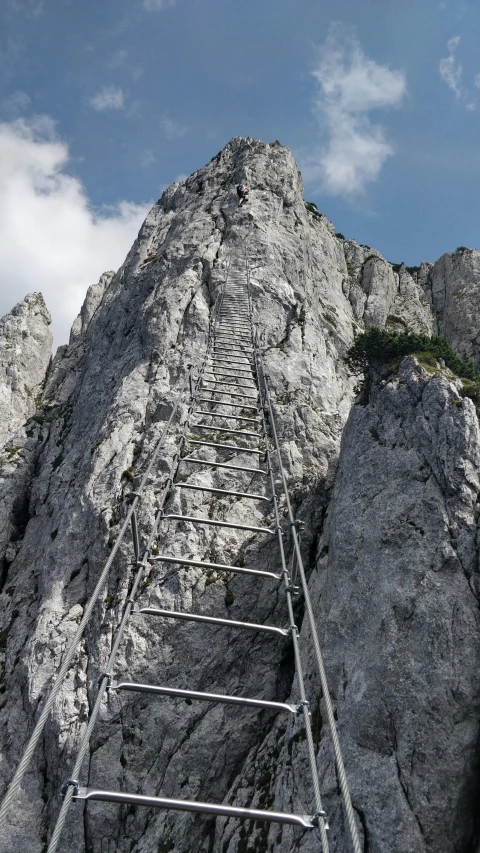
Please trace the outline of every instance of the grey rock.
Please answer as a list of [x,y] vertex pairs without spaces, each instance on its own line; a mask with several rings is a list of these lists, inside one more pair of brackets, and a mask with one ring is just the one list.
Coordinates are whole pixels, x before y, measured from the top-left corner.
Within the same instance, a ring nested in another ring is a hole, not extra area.
[[460,248],[456,252],[444,254],[433,266],[425,283],[425,288],[431,302],[436,322],[437,333],[444,336],[458,353],[473,360],[476,364],[480,366],[480,340],[478,324],[480,305],[480,253],[473,249]]
[[[10,502],[0,517],[5,557],[0,606],[5,688],[0,704],[0,786],[6,785],[126,513],[128,494],[137,484],[192,364],[196,376],[204,350],[210,314],[229,260],[240,268],[246,243],[251,268],[254,313],[269,376],[282,453],[297,516],[306,520],[302,543],[331,682],[360,831],[368,834],[369,853],[406,850],[451,853],[473,835],[473,722],[477,713],[476,638],[475,498],[477,491],[478,425],[473,405],[459,396],[460,384],[444,369],[433,379],[407,360],[398,378],[375,390],[368,407],[354,406],[356,379],[348,374],[342,358],[359,329],[390,318],[416,329],[432,329],[433,319],[422,285],[405,270],[398,273],[375,251],[338,238],[326,217],[302,201],[302,182],[291,153],[280,144],[236,137],[203,168],[167,189],[151,210],[123,266],[91,288],[67,346],[58,351],[47,377],[43,406],[22,446],[24,461],[10,472]],[[309,811],[313,808],[304,737],[296,721],[223,706],[111,693],[103,705],[81,778],[94,786],[169,796]],[[289,642],[137,616],[130,620],[115,672],[133,680],[282,700],[298,696]],[[0,846],[1,853],[43,853],[58,811],[60,784],[68,778],[133,577],[131,546],[127,536],[85,637],[76,667],[62,689]],[[61,845],[62,853],[159,853],[173,848],[180,853],[241,853],[249,850],[305,853],[319,848],[316,835],[167,812],[127,811],[105,804],[72,807]],[[285,601],[270,581],[153,563],[140,592],[140,603],[286,625]],[[278,570],[278,547],[240,530],[162,522],[154,547],[164,554]],[[305,670],[323,791],[332,826],[331,853],[348,849],[315,669],[308,651],[308,630],[302,626]],[[168,511],[271,525],[271,507],[178,488],[169,499]],[[145,543],[182,426],[175,427],[140,505],[139,531]],[[443,769],[450,760],[452,777],[445,788],[449,807],[462,771],[466,805],[442,841]],[[223,488],[231,482],[220,469],[199,466],[182,472],[192,484]],[[249,204],[238,209],[235,183],[245,180],[251,188]],[[455,649],[463,631],[469,665],[464,667]],[[203,447],[198,455],[206,461],[217,460],[215,448]],[[239,473],[236,484],[242,490],[252,487],[248,475]],[[17,495],[22,496],[22,518],[11,509]],[[458,598],[459,636],[450,609]],[[420,513],[423,535],[407,522]],[[451,746],[444,733],[457,729]],[[401,848],[397,827],[407,840]],[[413,602],[412,618],[403,610]]]
[[344,242],[347,276],[343,287],[352,305],[355,319],[363,322],[366,328],[385,325],[391,328],[431,334],[433,327],[432,313],[420,282],[416,281],[403,264],[396,273],[391,264],[384,260],[380,253],[366,246],[360,246],[351,240]]
[[[480,450],[478,418],[472,401],[460,397],[456,385],[441,376],[431,377],[412,357],[403,361],[398,377],[376,390],[368,406],[354,407],[344,432],[340,462],[312,589],[322,606],[319,621],[355,805],[366,831],[369,851],[440,851],[475,850],[479,837],[475,819],[479,780],[476,758],[480,704],[480,675],[476,664],[480,651],[480,576],[478,566],[477,521]],[[331,778],[327,750],[320,748],[320,765],[325,767],[326,783]]]
[[42,392],[46,372],[51,356],[52,336],[48,326],[52,320],[40,293],[31,293],[14,307],[11,312],[0,319],[0,448],[17,432],[17,430],[35,411]]

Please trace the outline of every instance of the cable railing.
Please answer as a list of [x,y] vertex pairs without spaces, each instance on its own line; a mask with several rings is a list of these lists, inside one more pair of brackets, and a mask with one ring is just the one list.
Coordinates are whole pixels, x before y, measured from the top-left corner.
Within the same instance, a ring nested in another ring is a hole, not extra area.
[[[327,814],[323,808],[309,701],[306,692],[300,645],[300,632],[295,620],[294,597],[301,589],[313,644],[331,736],[336,766],[353,852],[361,851],[310,595],[299,540],[299,522],[293,513],[265,367],[253,318],[253,294],[246,246],[242,264],[228,263],[209,326],[205,352],[196,380],[191,367],[137,490],[130,492],[130,506],[114,547],[101,573],[93,593],[4,800],[0,814],[0,829],[18,792],[24,774],[60,688],[78,650],[80,640],[106,582],[112,563],[130,525],[132,533],[134,575],[114,636],[111,650],[99,679],[95,699],[68,778],[62,789],[63,799],[46,853],[56,853],[72,801],[97,801],[206,814],[228,818],[286,824],[318,832],[322,853],[329,853]],[[111,790],[81,784],[82,770],[103,703],[110,693],[129,693],[221,704],[285,715],[304,728],[313,806],[311,812],[269,810]],[[115,677],[115,665],[130,617],[139,615],[145,618],[216,627],[228,630],[256,632],[292,644],[295,668],[291,700],[182,689],[170,684],[152,684]],[[197,567],[209,574],[222,573],[258,578],[281,586],[284,590],[288,625],[276,625],[161,607],[139,606],[139,595],[147,571],[155,564],[178,567]],[[162,526],[185,522],[199,529],[203,526],[245,532],[276,542],[279,564],[277,571],[249,565],[210,561],[187,554],[157,553]],[[203,493],[247,502],[246,507],[271,508],[269,526],[247,519],[237,520],[167,510],[168,500],[177,489],[181,495],[189,490],[201,499]],[[159,491],[155,514],[143,547],[140,540],[137,508],[173,423],[185,398],[190,401],[170,467]],[[179,471],[210,469],[216,479],[209,484],[194,482]],[[279,474],[288,523],[280,515],[280,497],[275,484]],[[193,455],[204,447],[209,448],[208,458]],[[292,556],[287,560],[286,532]],[[264,485],[251,486],[256,478]]]
[[[8,814],[18,796],[24,776],[32,759],[58,695],[69,673],[80,646],[83,635],[108,580],[111,568],[127,532],[131,527],[135,561],[139,561],[139,547],[137,513],[139,503],[164,444],[187,393],[192,400],[194,391],[193,386],[192,367],[188,365],[186,378],[180,391],[176,397],[169,417],[162,431],[140,483],[137,489],[128,495],[130,503],[123,523],[92,593],[85,606],[83,614],[76,631],[64,655],[53,685],[47,697],[29,740],[14,774],[10,782],[0,807],[0,837],[6,824]],[[206,352],[197,382],[195,393],[200,386],[201,379],[212,343],[228,277],[230,259],[227,258],[225,274],[209,324],[206,346]]]

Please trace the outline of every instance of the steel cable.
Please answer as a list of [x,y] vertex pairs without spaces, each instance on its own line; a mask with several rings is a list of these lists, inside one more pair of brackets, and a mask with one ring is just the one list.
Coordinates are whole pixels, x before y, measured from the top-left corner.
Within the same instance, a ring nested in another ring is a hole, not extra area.
[[[297,567],[300,577],[319,674],[321,687],[325,703],[340,787],[345,806],[348,826],[354,853],[362,853],[344,763],[330,695],[327,680],[325,668],[317,631],[315,617],[312,605],[302,558],[295,521],[289,496],[285,473],[281,458],[280,448],[272,406],[268,383],[258,342],[258,334],[254,335],[255,350],[258,360],[259,374],[263,387],[270,425],[277,455],[279,470],[282,482],[282,487],[285,497]],[[248,287],[251,300],[251,286],[247,259],[247,275]]]
[[[191,369],[189,369],[187,378],[181,390],[177,396],[171,413],[159,439],[137,490],[130,505],[125,519],[111,553],[102,571],[92,594],[86,606],[81,620],[63,659],[54,683],[13,777],[8,787],[0,808],[0,834],[4,828],[9,810],[20,788],[22,780],[29,765],[42,734],[53,705],[67,675],[85,629],[92,615],[96,603],[108,578],[110,569],[132,519],[152,469],[165,442],[167,434],[176,415],[186,390],[191,388]],[[210,322],[207,340],[207,353],[212,340],[227,280],[230,261],[228,256],[220,298],[216,300],[215,310]],[[70,803],[73,794],[68,797]]]
[[[126,601],[123,613],[105,669],[101,677],[98,691],[86,730],[81,739],[71,778],[67,784],[62,805],[59,812],[48,848],[47,853],[56,853],[57,848],[75,791],[76,782],[80,774],[89,746],[90,738],[96,723],[104,694],[107,689],[116,658],[138,589],[164,509],[179,462],[181,452],[190,420],[200,388],[215,331],[228,277],[228,264],[222,289],[217,300],[212,320],[209,325],[206,350],[194,391],[191,382],[191,370],[186,383],[190,389],[191,398],[187,416],[170,468],[159,504],[142,559],[136,562],[137,572],[134,583]],[[132,511],[131,517],[136,529],[136,517]],[[150,465],[144,478],[142,484],[151,469]]]

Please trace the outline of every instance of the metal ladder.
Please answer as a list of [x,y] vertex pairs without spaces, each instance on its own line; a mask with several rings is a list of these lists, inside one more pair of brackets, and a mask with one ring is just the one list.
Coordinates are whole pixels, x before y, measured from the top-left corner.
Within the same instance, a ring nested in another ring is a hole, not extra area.
[[[134,577],[105,669],[99,680],[97,693],[85,733],[81,739],[72,775],[62,788],[63,801],[47,852],[56,853],[71,801],[99,801],[201,813],[219,816],[294,825],[319,832],[322,851],[328,853],[327,817],[322,805],[309,706],[305,692],[299,644],[299,632],[294,619],[293,596],[300,585],[302,589],[319,668],[320,680],[330,726],[340,786],[343,795],[353,850],[361,853],[336,730],[298,539],[298,523],[293,515],[283,468],[268,386],[252,316],[251,283],[246,253],[244,263],[229,264],[212,314],[205,356],[195,383],[190,370],[187,386],[190,399],[187,415],[169,473],[158,495],[157,511],[145,547],[141,549],[136,510],[147,475],[153,470],[151,460],[138,492],[129,494],[134,508],[129,511],[135,560]],[[79,780],[93,730],[106,694],[129,692],[249,707],[292,715],[304,726],[312,783],[312,813],[306,814],[235,807],[230,805],[143,795],[83,786]],[[226,630],[245,631],[291,639],[294,653],[297,697],[292,703],[272,701],[261,698],[186,690],[162,684],[150,684],[115,678],[115,663],[128,621],[139,615],[151,619],[177,620],[219,626]],[[252,623],[188,612],[137,605],[142,580],[152,563],[199,567],[209,572],[256,575],[284,587],[289,624],[285,626]],[[233,528],[277,541],[280,559],[278,572],[200,560],[163,553],[152,554],[153,541],[165,525],[186,523],[199,527],[205,525]],[[243,501],[268,504],[272,511],[274,524],[270,527],[168,511],[167,502],[177,490],[206,492]],[[198,466],[216,468],[225,473],[229,484],[224,488],[210,487],[179,478]],[[274,473],[280,474],[290,530],[292,557],[287,561],[284,539],[287,531],[281,521]],[[194,454],[202,447],[215,449],[217,460],[207,461]],[[246,474],[263,484],[252,492],[243,485]],[[155,458],[174,415],[175,409],[154,454]],[[225,452],[234,455],[234,465],[222,459]]]

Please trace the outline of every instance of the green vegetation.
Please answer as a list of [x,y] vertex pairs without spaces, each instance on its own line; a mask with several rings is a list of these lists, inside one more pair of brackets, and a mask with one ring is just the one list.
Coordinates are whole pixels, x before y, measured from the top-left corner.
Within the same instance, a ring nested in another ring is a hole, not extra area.
[[228,607],[232,605],[234,600],[234,596],[232,591],[228,588],[225,594],[225,605]]
[[354,343],[345,357],[345,361],[352,371],[366,375],[370,367],[380,367],[394,363],[394,367],[398,366],[398,360],[407,355],[415,355],[420,364],[428,370],[438,370],[437,360],[442,359],[448,368],[463,381],[464,386],[461,392],[463,396],[467,396],[476,401],[480,400],[480,376],[472,362],[457,355],[444,338],[438,335],[430,336],[423,334],[405,332],[395,332],[382,328],[372,328],[355,337]]
[[318,209],[315,203],[311,202],[307,202],[305,201],[304,203],[307,210],[309,212],[316,218],[320,220],[324,217],[324,216],[325,215],[318,211]]
[[346,240],[345,239],[344,235],[340,232],[336,232],[334,236],[339,239],[344,240]]
[[347,260],[346,262],[347,272],[349,277],[352,278],[354,277],[356,273],[356,269],[354,264],[353,263],[353,262]]
[[325,315],[324,313],[324,320],[334,327],[335,329],[337,325],[337,323],[336,318],[334,317],[330,314],[326,313]]
[[405,321],[401,318],[395,315],[388,315],[386,322],[386,328],[390,327],[401,326],[401,331],[408,332],[408,327]]

